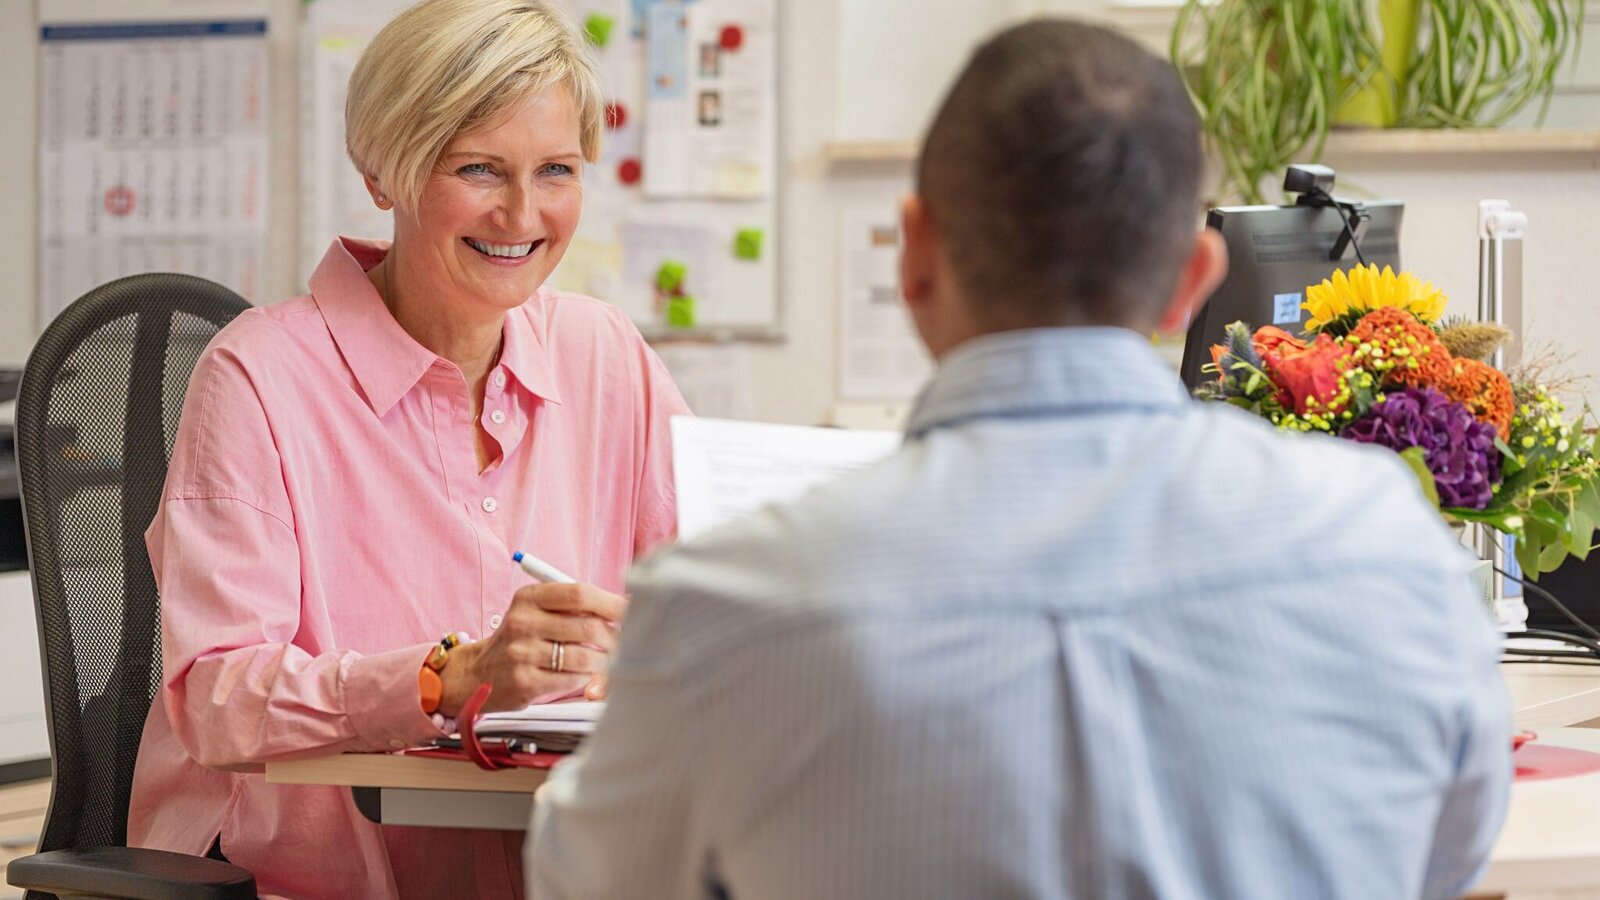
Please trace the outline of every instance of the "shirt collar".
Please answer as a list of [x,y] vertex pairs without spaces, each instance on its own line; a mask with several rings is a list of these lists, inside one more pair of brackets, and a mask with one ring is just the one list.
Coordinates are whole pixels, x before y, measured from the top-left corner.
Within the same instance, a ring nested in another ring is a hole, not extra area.
[[1172,366],[1151,348],[1147,339],[1129,329],[1110,327],[1028,329],[993,333],[969,340],[949,353],[920,395],[907,422],[907,438],[917,439],[930,430],[971,418],[1083,412],[1092,410],[1176,408],[1189,400]]
[[557,404],[561,403],[545,342],[545,336],[541,327],[530,324],[540,316],[551,299],[549,288],[541,287],[532,300],[519,311],[514,311],[508,315],[503,332],[501,363],[526,390],[546,401]]
[[[365,273],[386,257],[390,242],[339,237],[332,244],[309,280],[310,291],[340,352],[358,382],[370,406],[380,417],[393,407],[441,358],[420,344],[397,323]],[[504,327],[501,362],[528,391],[544,399],[560,403],[540,337],[516,315],[508,313]],[[545,299],[542,289],[533,301],[542,305]]]

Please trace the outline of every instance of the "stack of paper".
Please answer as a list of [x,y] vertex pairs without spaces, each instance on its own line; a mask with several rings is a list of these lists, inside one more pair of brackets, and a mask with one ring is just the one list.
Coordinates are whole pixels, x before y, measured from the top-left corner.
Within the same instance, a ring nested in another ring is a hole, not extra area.
[[605,711],[605,701],[574,700],[563,703],[544,703],[503,713],[486,713],[479,717],[476,730],[478,737],[531,738],[538,749],[570,749],[579,744],[577,739],[595,730],[595,723]]

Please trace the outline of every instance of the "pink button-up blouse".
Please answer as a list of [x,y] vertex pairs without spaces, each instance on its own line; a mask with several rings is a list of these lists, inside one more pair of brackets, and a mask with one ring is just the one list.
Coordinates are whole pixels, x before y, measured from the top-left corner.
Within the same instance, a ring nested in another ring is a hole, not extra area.
[[544,289],[505,318],[501,356],[488,378],[481,416],[491,462],[480,472],[474,445],[473,404],[461,371],[415,342],[392,317],[364,274],[385,256],[387,244],[343,239],[334,243],[310,280],[311,294],[246,312],[216,336],[192,374],[162,502],[146,538],[162,597],[163,683],[146,723],[134,777],[129,843],[203,855],[218,834],[226,857],[254,873],[261,893],[297,898],[519,897],[521,833],[380,827],[361,817],[345,788],[265,784],[263,762],[349,751],[385,750],[425,742],[438,734],[420,708],[416,674],[430,646],[448,631],[491,634],[515,591],[531,581],[510,559],[523,548],[581,580],[621,594],[629,562],[675,529],[668,418],[687,409],[660,361],[622,314],[597,300]]

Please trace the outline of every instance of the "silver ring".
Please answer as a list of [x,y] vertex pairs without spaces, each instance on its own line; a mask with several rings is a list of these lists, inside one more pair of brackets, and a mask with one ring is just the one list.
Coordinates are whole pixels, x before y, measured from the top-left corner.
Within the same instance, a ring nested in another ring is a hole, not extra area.
[[563,672],[564,658],[564,644],[561,642],[552,642],[552,651],[550,665],[551,672]]

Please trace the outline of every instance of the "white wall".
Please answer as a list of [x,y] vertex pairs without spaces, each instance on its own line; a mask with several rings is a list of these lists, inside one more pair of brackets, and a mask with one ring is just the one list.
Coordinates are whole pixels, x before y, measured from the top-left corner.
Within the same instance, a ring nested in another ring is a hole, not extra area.
[[[893,204],[910,184],[910,165],[902,162],[829,168],[823,146],[836,137],[841,107],[874,95],[859,84],[839,83],[839,71],[861,68],[841,55],[840,32],[846,5],[897,5],[923,29],[940,20],[917,14],[921,0],[780,0],[783,50],[780,68],[782,167],[781,226],[775,237],[780,267],[780,291],[788,337],[782,344],[749,346],[736,356],[744,385],[741,412],[753,418],[798,423],[827,422],[835,412],[839,207],[846,202]],[[1340,168],[1342,182],[1409,202],[1402,249],[1408,265],[1449,292],[1455,311],[1470,312],[1476,291],[1477,244],[1473,231],[1477,199],[1503,196],[1532,217],[1526,252],[1527,331],[1532,339],[1561,339],[1584,372],[1600,375],[1600,307],[1594,286],[1600,283],[1600,153],[1568,156],[1484,157],[1461,161],[1408,157],[1329,161]],[[20,365],[37,333],[35,289],[36,51],[40,6],[51,16],[114,9],[132,18],[153,14],[200,16],[252,5],[251,0],[0,0],[0,123],[0,245],[0,267],[7,290],[0,297],[0,364]],[[269,295],[286,296],[299,289],[297,263],[295,26],[300,14],[300,0],[257,0],[269,13],[274,80]],[[997,22],[1029,7],[1108,18],[1159,44],[1169,12],[1114,7],[1101,0],[991,0]],[[948,67],[939,73],[902,67],[895,42],[877,42],[866,50],[883,56],[870,70],[884,78],[901,78],[908,104],[930,105],[962,60],[957,52],[918,65]],[[1579,90],[1562,110],[1562,126],[1600,128],[1595,92]],[[969,45],[982,35],[973,32],[945,45]],[[915,117],[896,110],[902,130]]]

